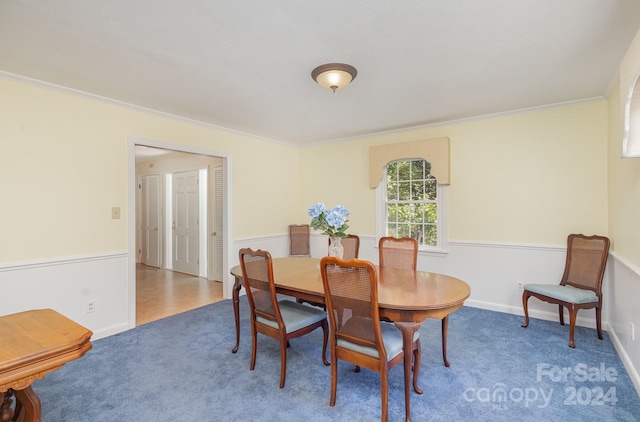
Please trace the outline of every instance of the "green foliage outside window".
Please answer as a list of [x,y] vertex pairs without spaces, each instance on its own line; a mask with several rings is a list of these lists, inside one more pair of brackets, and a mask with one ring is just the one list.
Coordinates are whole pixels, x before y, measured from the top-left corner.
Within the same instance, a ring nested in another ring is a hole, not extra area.
[[386,167],[386,235],[397,237],[411,237],[417,239],[421,246],[437,246],[437,181],[430,173],[431,167],[430,163],[424,160],[408,160],[388,163]]

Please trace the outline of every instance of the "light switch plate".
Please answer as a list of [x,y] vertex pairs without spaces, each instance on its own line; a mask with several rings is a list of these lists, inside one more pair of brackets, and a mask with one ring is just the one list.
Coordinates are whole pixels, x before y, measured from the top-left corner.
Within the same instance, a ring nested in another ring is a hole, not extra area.
[[112,207],[112,219],[120,219],[120,207]]

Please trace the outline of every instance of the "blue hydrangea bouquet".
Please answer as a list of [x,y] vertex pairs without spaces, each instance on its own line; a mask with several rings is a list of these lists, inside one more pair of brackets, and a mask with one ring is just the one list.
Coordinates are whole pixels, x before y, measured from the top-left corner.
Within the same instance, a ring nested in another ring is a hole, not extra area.
[[348,222],[349,212],[345,206],[337,205],[331,209],[327,209],[324,203],[315,203],[308,211],[308,213],[312,218],[310,225],[315,230],[321,230],[323,234],[333,237],[345,238],[349,235],[345,232],[349,227],[346,223]]

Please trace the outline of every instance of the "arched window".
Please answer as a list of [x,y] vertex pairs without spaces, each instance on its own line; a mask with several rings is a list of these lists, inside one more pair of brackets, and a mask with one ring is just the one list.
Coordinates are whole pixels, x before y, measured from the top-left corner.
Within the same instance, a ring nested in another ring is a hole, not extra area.
[[384,220],[383,236],[404,237],[411,237],[417,239],[420,246],[426,249],[433,248],[440,249],[443,243],[441,225],[444,203],[440,198],[444,194],[442,189],[438,188],[437,180],[431,173],[431,164],[423,159],[393,161],[386,164],[382,181],[379,189],[381,193],[381,205],[384,211],[379,214]]
[[444,137],[425,140],[375,146],[370,148],[370,187],[376,189],[376,232],[378,238],[385,236],[402,237],[406,236],[416,238],[422,251],[447,252],[446,217],[446,187],[450,184],[449,159],[449,139]]

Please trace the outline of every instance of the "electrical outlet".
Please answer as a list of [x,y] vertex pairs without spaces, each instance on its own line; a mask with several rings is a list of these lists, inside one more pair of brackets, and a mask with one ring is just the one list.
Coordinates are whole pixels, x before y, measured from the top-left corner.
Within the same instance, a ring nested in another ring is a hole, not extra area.
[[88,313],[93,313],[95,309],[95,305],[93,301],[89,301],[87,302],[86,311]]
[[517,291],[519,292],[523,292],[524,289],[523,284],[524,286],[524,282],[520,281],[518,282],[517,283]]
[[630,323],[630,337],[631,341],[635,341],[635,328],[634,323]]

